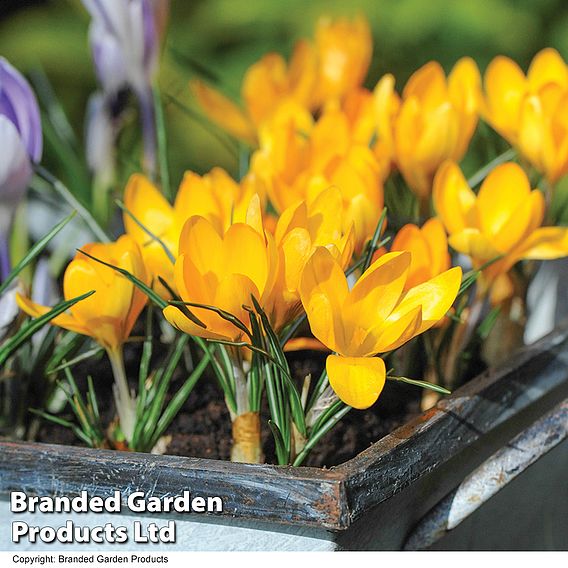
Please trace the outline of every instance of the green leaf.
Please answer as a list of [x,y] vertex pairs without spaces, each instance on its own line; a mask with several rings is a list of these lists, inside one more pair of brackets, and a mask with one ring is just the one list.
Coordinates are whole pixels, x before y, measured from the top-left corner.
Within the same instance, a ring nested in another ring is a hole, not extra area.
[[172,194],[171,190],[167,154],[167,136],[164,116],[164,112],[160,92],[158,87],[154,85],[153,92],[153,99],[156,122],[156,133],[161,187],[163,192],[167,199],[172,199]]
[[327,421],[338,412],[346,405],[339,399],[334,402],[327,408],[323,411],[313,425],[310,432],[310,437],[314,436]]
[[478,327],[477,332],[479,336],[482,340],[486,340],[494,326],[496,322],[501,311],[501,306],[496,306],[490,311]]
[[277,424],[273,420],[269,420],[268,424],[272,432],[275,442],[275,448],[278,461],[279,465],[288,465],[288,452],[281,432]]
[[80,335],[74,332],[68,331],[63,335],[61,340],[56,345],[52,355],[46,366],[45,374],[49,374],[53,373],[53,369],[62,364],[63,360],[68,358],[81,349],[83,345],[89,338],[83,335]]
[[275,333],[271,326],[266,314],[254,296],[251,297],[256,310],[259,313],[265,333],[269,343],[270,352],[279,363],[279,367],[283,370],[282,376],[286,384],[289,400],[294,422],[301,434],[305,437],[307,434],[307,430],[305,422],[304,410],[302,404],[300,395],[292,379],[288,363],[281,346]]
[[104,352],[104,348],[100,347],[94,347],[86,352],[53,368],[49,368],[49,374],[56,373],[60,371],[74,366],[79,363],[99,355]]
[[34,245],[19,263],[15,266],[6,279],[0,286],[0,295],[2,295],[11,283],[25,267],[29,265],[46,247],[49,243],[67,224],[77,213],[73,212],[72,213],[56,225],[41,239]]
[[156,426],[149,448],[151,450],[165,431],[177,414],[191,393],[197,382],[202,375],[209,362],[210,356],[206,352],[205,355],[198,364],[183,385],[172,398],[162,414]]
[[94,388],[93,381],[91,375],[87,376],[88,385],[87,396],[87,400],[92,412],[93,416],[98,423],[100,420],[100,414],[97,401],[96,394]]
[[105,243],[110,242],[111,239],[101,227],[91,213],[72,193],[61,181],[56,178],[40,165],[35,165],[35,171],[39,178],[50,184],[53,188],[68,204],[72,209],[76,210],[79,215],[92,232],[96,238]]
[[401,382],[422,388],[431,390],[441,394],[450,395],[451,391],[439,385],[434,384],[423,380],[411,379],[406,377],[390,376],[386,376],[387,380]]
[[82,254],[95,261],[116,271],[125,277],[137,287],[152,301],[162,310],[167,307],[168,303],[164,300],[153,290],[147,285],[135,276],[126,270],[101,260],[80,249],[78,249]]
[[237,162],[239,158],[239,154],[238,145],[235,143],[233,138],[226,137],[225,132],[219,129],[206,118],[185,105],[185,104],[172,95],[167,95],[168,102],[172,103],[185,114],[204,128],[221,144]]
[[301,326],[307,319],[307,315],[305,313],[300,316],[296,318],[296,320],[285,329],[280,341],[281,346],[284,347],[288,342],[295,334]]
[[310,437],[303,449],[294,460],[293,465],[296,466],[300,466],[313,448],[321,438],[335,426],[352,408],[352,407],[345,405],[324,423],[321,426],[315,434]]
[[517,155],[517,151],[514,148],[510,148],[498,156],[479,170],[469,178],[467,182],[469,187],[473,188],[483,181],[492,170],[497,166],[505,162],[512,160]]
[[305,412],[309,412],[315,403],[324,391],[327,386],[328,386],[329,382],[325,366],[317,381],[315,385],[311,395],[308,401]]
[[91,296],[95,291],[93,290],[70,300],[64,301],[58,304],[45,314],[24,324],[18,332],[2,345],[0,349],[0,366],[4,364],[7,359],[24,343],[45,325],[53,319],[67,310],[79,302]]
[[160,376],[160,380],[153,384],[151,388],[155,389],[155,393],[152,399],[152,402],[148,411],[143,417],[136,417],[144,422],[139,443],[148,448],[157,424],[160,417],[167,392],[174,372],[181,358],[183,351],[189,340],[189,335],[182,334],[178,339],[172,355],[168,360],[165,368],[163,372]]
[[387,210],[388,209],[384,208],[379,219],[374,233],[371,241],[368,248],[362,268],[362,272],[365,272],[371,264],[372,260],[374,254],[378,248],[377,244],[380,238],[386,218]]
[[483,270],[490,266],[499,260],[503,258],[504,255],[499,255],[491,259],[478,268],[469,271],[463,275],[461,284],[457,296],[458,297],[462,296],[477,280],[481,274]]

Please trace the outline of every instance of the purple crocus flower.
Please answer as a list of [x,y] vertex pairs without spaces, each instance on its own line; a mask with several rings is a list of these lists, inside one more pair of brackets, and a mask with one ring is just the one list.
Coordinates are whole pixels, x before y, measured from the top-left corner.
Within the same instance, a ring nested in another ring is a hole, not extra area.
[[40,161],[42,152],[42,134],[39,108],[34,94],[26,79],[5,59],[0,56],[0,224],[0,280],[6,277],[10,269],[8,250],[8,238],[14,213],[26,190],[33,173],[32,164]]
[[152,92],[152,82],[156,71],[159,46],[159,35],[162,16],[167,10],[169,0],[82,0],[92,19],[90,30],[90,40],[96,72],[105,97],[107,101],[105,105],[107,109],[116,109],[116,102],[127,89],[133,91],[139,100],[142,118],[146,168],[152,172],[155,166],[155,123]]
[[126,84],[139,94],[144,91],[151,82],[156,68],[158,40],[152,0],[82,0],[91,15],[90,39],[98,78],[106,92],[117,91]]

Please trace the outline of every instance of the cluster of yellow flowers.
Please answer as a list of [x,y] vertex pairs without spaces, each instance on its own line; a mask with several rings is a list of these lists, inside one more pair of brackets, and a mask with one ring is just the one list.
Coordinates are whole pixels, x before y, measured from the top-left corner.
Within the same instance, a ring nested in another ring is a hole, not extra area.
[[[531,187],[527,173],[516,163],[501,164],[489,173],[476,195],[456,163],[463,158],[481,116],[519,151],[520,155],[552,184],[568,171],[568,68],[557,52],[548,48],[536,56],[526,77],[513,61],[498,56],[487,69],[484,82],[473,59],[461,58],[448,76],[436,61],[425,65],[414,73],[398,95],[393,75],[384,75],[371,91],[363,86],[371,59],[372,43],[369,26],[363,18],[319,21],[313,42],[299,41],[288,63],[279,54],[269,53],[247,71],[242,88],[243,109],[200,81],[190,86],[210,118],[253,148],[248,174],[238,183],[219,167],[202,176],[187,171],[172,206],[151,181],[139,173],[131,178],[124,193],[126,234],[115,243],[84,246],[86,252],[132,273],[168,300],[178,297],[192,312],[172,302],[163,314],[176,329],[204,339],[241,342],[246,331],[207,306],[233,314],[252,334],[248,311],[254,296],[279,334],[305,312],[313,335],[330,351],[326,366],[331,387],[342,401],[355,408],[367,408],[379,398],[387,373],[381,354],[390,352],[442,321],[452,306],[460,289],[462,269],[452,264],[448,247],[471,258],[474,268],[483,268],[477,294],[497,302],[513,293],[508,271],[520,259],[556,258],[568,254],[568,230],[544,226],[546,196]],[[116,350],[126,340],[145,299],[126,278],[79,252],[65,273],[64,292],[66,299],[92,289],[98,293],[53,321],[62,327],[92,336],[109,350]],[[406,224],[395,235],[389,250],[368,250],[384,207],[384,184],[395,172],[401,175],[419,203],[420,225]],[[47,310],[21,297],[21,308],[36,316]]]

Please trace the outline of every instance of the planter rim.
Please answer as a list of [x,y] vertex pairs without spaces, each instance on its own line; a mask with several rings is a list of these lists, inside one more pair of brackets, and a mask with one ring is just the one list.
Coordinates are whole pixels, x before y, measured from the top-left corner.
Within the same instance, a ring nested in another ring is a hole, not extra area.
[[235,517],[273,523],[293,524],[341,531],[346,529],[367,512],[439,466],[535,404],[568,387],[568,322],[542,339],[515,352],[507,363],[494,370],[486,371],[422,414],[381,439],[350,460],[331,469],[234,463],[210,459],[147,454],[34,443],[0,442],[0,496],[15,490],[27,490],[38,495],[55,494],[76,494],[82,489],[91,489],[92,494],[103,495],[120,488],[124,500],[133,491],[145,491],[148,496],[162,496],[190,489],[193,495],[220,496],[224,502],[224,512],[211,517]]

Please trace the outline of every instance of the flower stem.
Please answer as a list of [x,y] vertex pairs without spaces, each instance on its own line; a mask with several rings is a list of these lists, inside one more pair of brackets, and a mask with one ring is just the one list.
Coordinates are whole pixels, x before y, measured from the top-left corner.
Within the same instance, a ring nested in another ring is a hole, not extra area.
[[113,392],[121,429],[128,443],[132,440],[136,423],[136,399],[133,398],[128,385],[124,363],[122,346],[114,350],[108,350],[108,354],[111,364],[115,382],[113,386]]

